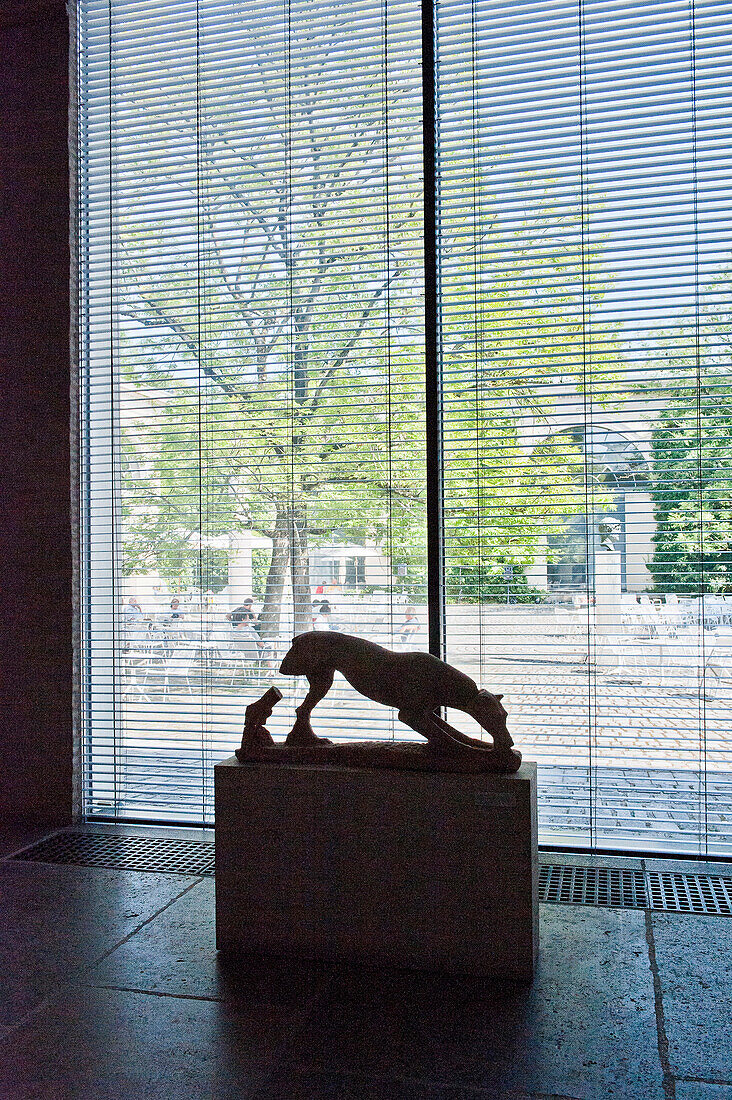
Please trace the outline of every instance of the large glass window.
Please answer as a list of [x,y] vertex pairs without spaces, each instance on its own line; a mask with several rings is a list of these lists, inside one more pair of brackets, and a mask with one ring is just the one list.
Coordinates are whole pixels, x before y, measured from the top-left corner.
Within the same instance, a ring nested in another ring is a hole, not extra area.
[[[284,7],[255,2],[151,3],[147,0],[116,0],[83,8],[81,48],[85,359],[88,799],[91,812],[208,820],[213,763],[238,744],[244,707],[271,681],[293,634],[320,627],[365,633],[388,646],[398,641],[407,597],[424,604],[424,485],[421,130],[421,81],[411,59],[419,45],[420,23],[401,0],[382,7],[296,0]],[[393,736],[395,716],[363,701],[342,682],[320,709],[323,726],[353,735]],[[279,678],[287,696],[272,718],[273,732],[287,730],[301,685]]]
[[[286,692],[270,728],[284,736],[304,688],[276,671],[294,632],[337,629],[401,649],[427,648],[430,622],[444,657],[505,698],[516,743],[539,767],[542,840],[576,845],[724,853],[732,848],[732,426],[730,336],[732,87],[724,6],[702,0],[653,3],[435,0],[435,70],[424,85],[437,125],[424,131],[420,7],[404,0],[251,2],[246,0],[83,0],[79,11],[80,307],[82,402],[85,792],[89,814],[163,820],[210,821],[212,765],[238,745],[244,708],[272,682]],[[330,737],[407,737],[410,731],[338,680],[314,719]],[[425,252],[437,258],[437,318],[426,307]],[[427,517],[441,514],[444,545],[427,560]],[[426,423],[425,394],[431,385],[441,394],[436,418]],[[435,156],[435,176],[423,188],[424,139]],[[423,204],[435,191],[436,239]]]
[[440,109],[439,127],[448,657],[506,693],[523,750],[540,762],[543,836],[602,846],[726,849],[730,839],[730,702],[732,595],[726,504],[732,471],[728,319],[731,233],[729,52],[722,5],[664,1],[634,6],[614,0],[494,4],[437,0]]

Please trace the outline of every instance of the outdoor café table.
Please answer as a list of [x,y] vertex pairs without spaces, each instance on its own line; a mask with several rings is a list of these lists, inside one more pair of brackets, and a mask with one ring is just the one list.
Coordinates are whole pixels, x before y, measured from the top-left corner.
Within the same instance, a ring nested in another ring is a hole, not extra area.
[[658,686],[667,686],[669,676],[676,667],[681,678],[688,679],[692,676],[696,680],[701,675],[703,660],[703,652],[697,635],[686,637],[679,637],[636,639],[630,644],[636,656],[645,655],[651,658],[651,664],[658,669]]
[[718,677],[724,677],[728,678],[732,676],[732,627],[722,627],[716,631],[712,640],[706,644],[706,654],[705,667]]
[[220,670],[222,663],[225,664],[225,650],[221,643],[215,641],[203,640],[199,637],[194,639],[182,639],[175,641],[175,653],[189,652],[194,653],[199,664],[210,666],[212,671],[216,672]]

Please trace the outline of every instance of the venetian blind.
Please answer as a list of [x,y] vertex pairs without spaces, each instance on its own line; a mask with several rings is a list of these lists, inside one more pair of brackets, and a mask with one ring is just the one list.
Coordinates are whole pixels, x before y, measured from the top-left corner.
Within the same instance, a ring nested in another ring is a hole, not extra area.
[[[306,687],[276,674],[293,632],[338,628],[404,650],[434,647],[505,701],[518,746],[539,763],[541,840],[583,846],[722,853],[730,849],[730,704],[732,697],[732,409],[729,386],[730,160],[728,4],[669,0],[640,6],[608,0],[486,3],[438,0],[433,11],[404,3],[106,1],[79,7],[80,235],[85,793],[90,815],[209,822],[212,764],[237,746],[245,707],[273,682],[287,693],[270,726],[282,736]],[[363,701],[338,679],[314,723],[332,738],[409,736],[388,711]],[[421,16],[435,19],[435,72],[420,73]]]
[[448,658],[475,673],[492,690],[502,690],[521,748],[540,765],[540,826],[544,840],[597,847],[729,852],[732,642],[730,500],[732,481],[729,300],[732,241],[729,4],[665,0],[640,5],[614,0],[479,3],[472,0],[437,0],[439,113],[438,137]]
[[[89,813],[173,820],[210,821],[212,764],[238,747],[245,707],[275,681],[287,695],[271,719],[273,733],[286,732],[305,687],[276,674],[294,632],[319,628],[362,632],[387,645],[399,642],[409,598],[424,602],[424,530],[421,83],[411,59],[419,46],[419,17],[403,0],[368,3],[262,2],[93,0],[80,9],[81,278],[83,339],[86,797]],[[341,681],[318,711],[324,734],[393,736],[393,715],[366,704]],[[415,616],[414,645],[424,644],[424,621]]]

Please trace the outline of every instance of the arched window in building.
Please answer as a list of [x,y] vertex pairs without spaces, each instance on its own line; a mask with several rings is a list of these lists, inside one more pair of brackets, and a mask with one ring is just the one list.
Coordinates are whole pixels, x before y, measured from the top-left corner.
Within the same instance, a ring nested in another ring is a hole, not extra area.
[[644,493],[649,487],[649,469],[647,461],[639,448],[630,438],[611,428],[593,425],[588,427],[577,425],[555,433],[548,441],[560,448],[565,440],[568,452],[577,456],[568,465],[575,479],[586,488],[587,507],[568,519],[562,532],[550,534],[547,539],[547,579],[550,589],[581,590],[594,581],[594,555],[600,544],[598,526],[603,516],[612,516],[619,525],[616,542],[617,548],[621,555],[621,573],[623,589],[628,586],[628,549],[636,534],[628,525],[628,494]]

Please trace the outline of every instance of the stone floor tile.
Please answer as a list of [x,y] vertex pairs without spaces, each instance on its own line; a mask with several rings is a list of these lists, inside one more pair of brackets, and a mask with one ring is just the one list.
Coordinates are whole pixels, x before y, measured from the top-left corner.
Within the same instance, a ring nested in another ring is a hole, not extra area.
[[646,869],[650,871],[679,873],[680,874],[705,874],[732,878],[732,865],[728,862],[715,862],[711,861],[701,862],[689,859],[676,859],[646,858],[644,861]]
[[660,1100],[663,1096],[652,981],[642,912],[563,906],[543,906],[540,965],[533,986],[438,979],[426,975],[348,970],[332,987],[297,1038],[289,1056],[289,1068],[301,1073],[327,1070],[369,1077],[400,1078],[466,1089],[477,1088],[576,1097],[582,1100]]
[[0,1026],[13,1024],[78,968],[94,963],[107,951],[197,880],[181,876],[74,867],[16,861],[0,863],[0,1016]]
[[258,1007],[254,1011],[210,1001],[71,986],[0,1042],[0,1096],[5,1100],[245,1100],[272,1071],[274,1060],[292,1023],[292,1014]]
[[198,843],[215,844],[215,831],[212,827],[204,828],[198,828],[191,826],[178,826],[147,824],[143,825],[134,825],[127,822],[100,822],[93,819],[63,831],[75,832],[87,832],[95,835],[106,834],[138,837],[147,837],[155,839],[180,839]]
[[577,1100],[569,1096],[530,1094],[523,1091],[446,1086],[403,1078],[393,1079],[361,1077],[333,1072],[308,1073],[284,1072],[275,1072],[272,1078],[254,1094],[253,1100],[352,1100]]
[[304,1004],[329,981],[334,968],[326,964],[252,956],[225,958],[217,956],[215,938],[214,881],[207,879],[201,881],[156,918],[105,958],[100,964],[84,974],[83,980],[96,985],[270,1004]]
[[604,854],[585,852],[565,852],[557,850],[542,849],[539,853],[539,865],[550,864],[599,868],[609,867],[630,870],[642,870],[642,858],[636,857],[617,856],[611,853]]
[[[275,1074],[271,1080],[254,1094],[254,1100],[281,1100],[285,1097],[289,1100],[373,1100],[377,1097],[381,1100],[444,1100],[430,1083],[402,1079],[388,1080],[381,1078],[356,1077],[334,1072],[308,1073],[286,1072]],[[464,1100],[474,1100],[475,1094],[465,1094]]]
[[732,1100],[732,1083],[728,1084],[678,1081],[676,1087],[675,1100]]
[[729,1031],[732,1014],[732,919],[725,917],[660,913],[652,913],[656,955],[663,1000],[671,1072],[680,1077],[698,1078],[720,1081],[732,1081],[732,1042]]
[[39,841],[51,833],[47,827],[19,825],[0,825],[0,859],[4,859],[17,852]]

